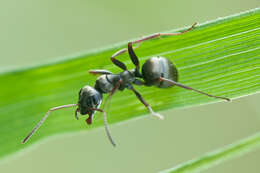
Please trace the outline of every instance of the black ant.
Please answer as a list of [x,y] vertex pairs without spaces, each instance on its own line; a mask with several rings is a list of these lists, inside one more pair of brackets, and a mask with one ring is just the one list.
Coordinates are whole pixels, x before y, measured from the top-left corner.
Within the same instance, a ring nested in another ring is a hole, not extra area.
[[[164,57],[152,57],[145,62],[142,67],[142,73],[140,73],[140,68],[139,61],[133,49],[132,45],[136,43],[140,43],[146,40],[162,36],[181,35],[191,30],[195,27],[196,23],[194,23],[191,27],[184,31],[179,33],[159,33],[134,41],[128,43],[128,49],[125,49],[120,50],[111,56],[111,61],[117,66],[123,70],[123,72],[116,74],[106,70],[90,70],[89,73],[96,75],[96,74],[100,75],[96,81],[94,88],[90,86],[86,86],[82,88],[79,92],[79,99],[77,104],[72,104],[55,107],[50,109],[42,119],[36,126],[32,131],[21,143],[24,143],[30,138],[49,116],[50,112],[64,108],[77,106],[78,107],[75,112],[76,119],[78,119],[78,111],[82,116],[87,114],[90,116],[85,120],[89,125],[92,124],[92,120],[96,110],[104,114],[104,122],[107,135],[109,139],[113,146],[116,145],[110,134],[108,126],[106,112],[98,107],[101,105],[102,99],[102,95],[106,93],[110,93],[106,100],[105,105],[108,100],[111,99],[112,95],[118,90],[122,91],[127,88],[127,89],[131,90],[150,112],[153,115],[163,120],[163,116],[159,114],[154,112],[150,106],[144,99],[139,92],[134,89],[133,84],[137,85],[154,86],[161,88],[168,88],[176,85],[177,86],[203,94],[211,97],[223,99],[231,101],[229,98],[217,96],[212,95],[198,90],[184,85],[177,82],[178,80],[178,73],[177,69],[171,61]],[[117,56],[127,51],[136,69],[128,70],[125,64],[115,58]]]

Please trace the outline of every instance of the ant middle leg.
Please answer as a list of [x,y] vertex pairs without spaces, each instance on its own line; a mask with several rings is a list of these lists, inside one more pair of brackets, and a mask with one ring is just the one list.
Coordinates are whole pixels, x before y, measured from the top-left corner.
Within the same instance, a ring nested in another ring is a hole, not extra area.
[[131,89],[135,94],[139,100],[143,103],[152,115],[158,117],[160,119],[164,119],[164,117],[158,113],[154,112],[151,107],[144,99],[139,92],[138,92],[132,87]]
[[107,70],[101,69],[99,70],[89,70],[88,72],[93,75],[100,75],[107,74],[111,74],[113,73]]
[[114,58],[117,56],[118,56],[126,51],[125,47],[124,49],[122,49],[118,51],[114,54],[111,56],[111,61],[117,66],[124,70],[128,70],[127,69],[126,65],[122,62]]
[[[115,53],[111,56],[111,61],[117,66],[124,70],[128,70],[127,69],[126,65],[122,62],[116,59],[115,57],[116,57],[126,52],[127,52],[128,49],[124,48],[120,50]],[[138,48],[139,45],[137,45],[132,49]]]

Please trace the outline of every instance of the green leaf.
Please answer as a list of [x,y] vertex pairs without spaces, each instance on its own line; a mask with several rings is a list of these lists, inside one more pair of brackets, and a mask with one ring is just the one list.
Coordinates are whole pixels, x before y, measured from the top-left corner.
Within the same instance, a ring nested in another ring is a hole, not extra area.
[[[67,104],[77,103],[79,89],[86,85],[94,86],[96,76],[88,75],[88,70],[93,69],[106,69],[116,73],[122,71],[112,64],[109,57],[118,50],[127,46],[126,42],[101,50],[86,54],[76,55],[54,63],[0,74],[1,89],[0,112],[1,116],[0,121],[0,158],[26,147],[45,137],[55,134],[72,132],[82,130],[86,131],[103,125],[103,118],[96,118],[91,126],[87,125],[84,120],[87,117],[80,117],[80,121],[76,121],[74,117],[74,109],[70,108],[53,112],[46,122],[41,128],[31,139],[28,143],[22,146],[21,141],[51,107]],[[259,71],[260,73],[260,52],[259,48],[260,42],[259,36],[260,32],[260,10],[256,9],[247,12],[210,22],[200,25],[193,30],[181,36],[173,36],[162,39],[155,39],[142,43],[136,51],[142,63],[150,57],[160,55],[168,58],[175,63],[179,71],[179,82],[192,87],[215,95],[228,97],[233,99],[258,92],[260,89]],[[173,108],[181,108],[222,101],[221,100],[212,98],[181,88],[175,87],[168,89],[161,89],[153,87],[135,87],[156,112],[157,111]],[[147,114],[148,112],[144,106],[137,100],[135,95],[129,89],[122,92],[117,92],[113,98],[108,117],[110,124],[127,120]],[[124,54],[118,58],[129,66],[129,70],[133,66],[128,55]],[[96,117],[100,117],[101,113],[97,113]]]
[[220,149],[213,152],[208,153],[203,156],[193,160],[184,163],[177,166],[160,172],[161,173],[170,173],[199,172],[206,169],[216,165],[225,161],[242,155],[254,150],[258,147],[260,146],[260,133],[258,133],[248,138]]

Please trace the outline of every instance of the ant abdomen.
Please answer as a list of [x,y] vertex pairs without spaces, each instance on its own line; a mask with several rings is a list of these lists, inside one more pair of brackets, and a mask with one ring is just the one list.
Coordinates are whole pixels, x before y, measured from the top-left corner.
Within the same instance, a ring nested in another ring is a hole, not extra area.
[[144,81],[146,86],[156,86],[160,88],[165,88],[172,87],[173,85],[165,81],[158,80],[161,78],[159,77],[161,77],[169,79],[177,82],[178,80],[178,73],[177,69],[173,63],[171,61],[164,57],[156,56],[158,57],[153,57],[147,60],[142,67],[142,73]]

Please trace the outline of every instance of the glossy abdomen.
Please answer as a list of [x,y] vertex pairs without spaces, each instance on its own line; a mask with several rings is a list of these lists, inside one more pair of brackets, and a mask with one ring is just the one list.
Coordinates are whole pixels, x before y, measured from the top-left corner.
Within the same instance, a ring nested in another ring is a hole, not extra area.
[[176,81],[178,81],[178,74],[177,69],[173,63],[169,60],[166,58],[158,56],[159,57],[153,57],[147,60],[144,64],[142,68],[142,74],[145,81],[145,85],[150,86],[156,86],[160,88],[166,88],[174,86],[164,81],[161,81],[160,83],[159,78],[161,77]]

